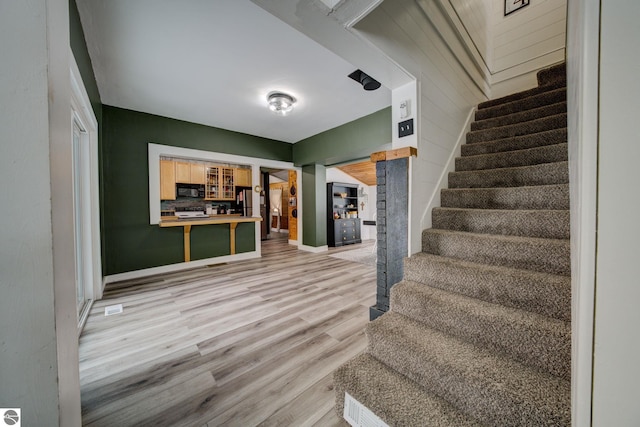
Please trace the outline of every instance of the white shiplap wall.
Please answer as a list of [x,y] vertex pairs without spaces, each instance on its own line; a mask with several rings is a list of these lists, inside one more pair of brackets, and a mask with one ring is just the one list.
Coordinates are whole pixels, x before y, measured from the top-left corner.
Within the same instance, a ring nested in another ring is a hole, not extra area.
[[493,32],[492,24],[493,18],[493,5],[491,1],[487,0],[442,0],[449,2],[460,21],[463,27],[462,29],[470,38],[474,47],[478,52],[482,59],[485,66],[491,70],[493,62],[493,40],[492,36]]
[[[418,157],[412,160],[410,223],[409,237],[411,254],[421,250],[421,231],[431,225],[431,215],[427,210],[434,194],[437,198],[441,177],[447,170],[451,153],[455,151],[460,133],[465,127],[469,113],[474,106],[486,98],[476,83],[476,79],[481,77],[478,70],[464,68],[433,25],[434,21],[443,20],[444,16],[427,16],[414,0],[396,0],[392,2],[384,2],[357,25],[356,29],[368,37],[394,61],[418,79],[418,109],[417,113],[418,133]],[[431,13],[444,13],[435,8]]]
[[536,85],[535,71],[565,60],[566,6],[568,0],[530,0],[530,4],[504,17],[504,0],[431,0],[439,3],[448,15],[453,25],[457,30],[471,55],[482,59],[480,67],[486,73],[484,77],[491,89],[490,96],[495,98],[532,87]]
[[555,52],[564,52],[565,45],[566,7],[566,0],[531,0],[529,5],[505,17],[502,9],[498,7],[494,8],[494,42],[493,47],[494,73],[498,73],[541,57],[551,55]]

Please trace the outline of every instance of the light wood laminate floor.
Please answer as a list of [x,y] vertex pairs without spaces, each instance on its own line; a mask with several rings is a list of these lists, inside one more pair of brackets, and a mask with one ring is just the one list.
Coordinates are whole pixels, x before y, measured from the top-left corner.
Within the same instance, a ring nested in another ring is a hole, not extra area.
[[[334,412],[333,370],[363,350],[367,344],[362,330],[368,321],[369,307],[375,303],[376,267],[334,258],[328,254],[363,246],[353,245],[318,254],[304,252],[288,244],[286,239],[276,237],[263,243],[261,259],[200,268],[108,285],[103,299],[94,304],[80,340],[80,371],[83,424],[89,426],[326,426],[345,425]],[[125,306],[122,314],[104,317],[104,307],[121,303]]]

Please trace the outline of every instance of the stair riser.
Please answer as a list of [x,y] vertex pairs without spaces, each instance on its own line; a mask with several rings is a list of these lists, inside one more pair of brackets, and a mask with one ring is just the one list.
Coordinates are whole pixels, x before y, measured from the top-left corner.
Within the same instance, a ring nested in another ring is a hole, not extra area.
[[471,124],[471,130],[473,131],[489,129],[504,126],[525,122],[567,112],[567,106],[566,101],[554,104],[548,105],[524,111],[519,111],[503,116],[482,120],[477,120]]
[[527,149],[543,146],[559,144],[567,142],[567,128],[562,128],[549,131],[498,140],[486,142],[470,144],[463,144],[461,147],[461,153],[462,157],[486,154],[503,152]]
[[571,318],[571,290],[570,277],[544,274],[522,270],[516,270],[477,264],[424,254],[416,254],[404,260],[404,280],[411,281],[472,297],[485,301],[531,312],[569,322]]
[[455,159],[455,171],[467,171],[526,166],[548,163],[568,161],[568,156],[567,143],[534,148],[502,153],[487,154],[475,156],[460,157]]
[[509,103],[527,98],[550,91],[561,88],[566,87],[566,81],[556,81],[556,82],[542,86],[537,87],[527,90],[502,97],[486,101],[479,104],[477,108],[481,110]]
[[481,427],[480,423],[461,413],[441,398],[428,393],[414,381],[392,370],[366,353],[358,356],[347,363],[334,372],[334,387],[336,398],[336,412],[340,420],[343,416],[345,391],[366,407],[374,410],[375,414],[384,420],[390,426],[401,425],[413,426],[426,425],[434,427]]
[[530,166],[484,170],[472,171],[450,172],[448,178],[449,188],[479,188],[502,187],[512,187],[546,185],[557,184],[567,184],[569,181],[567,161]]
[[567,114],[565,113],[517,124],[482,130],[467,132],[466,139],[466,143],[475,143],[495,140],[517,136],[531,134],[546,131],[553,129],[563,128],[567,126]]
[[464,210],[441,208],[435,208],[432,212],[432,228],[461,231],[476,233],[560,239],[568,239],[570,231],[569,216],[569,211],[559,211],[513,210],[509,211],[501,210],[480,210],[472,209]]
[[[566,380],[570,380],[571,358],[571,331],[568,323],[549,319],[533,314],[524,315],[520,312],[481,301],[459,296],[426,286],[405,281],[395,285],[391,292],[391,310],[423,323],[429,327],[451,335],[485,349],[505,355],[523,363]],[[456,298],[447,298],[452,294]]]
[[[551,376],[535,378],[530,370],[522,376],[516,370],[525,369],[521,364],[504,360],[498,362],[498,366],[491,367],[489,372],[475,370],[484,367],[485,359],[490,366],[495,360],[484,350],[469,354],[465,351],[466,347],[451,341],[443,342],[440,333],[431,333],[422,327],[416,328],[406,321],[401,325],[388,325],[389,315],[398,315],[392,312],[367,325],[366,332],[369,344],[367,352],[391,368],[421,385],[426,389],[443,398],[460,410],[488,425],[495,426],[570,426],[570,383]],[[523,390],[528,386],[536,388],[534,392],[520,391],[514,396],[512,386],[504,386],[507,377],[513,374],[525,381],[522,385]],[[472,366],[461,366],[457,359],[468,359]],[[543,381],[539,386],[528,381]],[[497,373],[496,369],[502,369],[504,373]]]
[[543,239],[507,238],[498,236],[464,233],[456,233],[442,232],[438,230],[428,229],[423,232],[422,243],[422,251],[437,255],[492,265],[526,269],[553,274],[570,276],[570,253],[569,240]]
[[554,104],[560,102],[566,101],[566,88],[561,88],[541,93],[519,100],[493,107],[477,110],[475,114],[475,120],[478,121],[502,116],[510,114],[515,111],[526,111],[546,105]]
[[442,207],[489,209],[569,209],[569,188],[568,184],[510,188],[449,189],[443,189],[440,196]]

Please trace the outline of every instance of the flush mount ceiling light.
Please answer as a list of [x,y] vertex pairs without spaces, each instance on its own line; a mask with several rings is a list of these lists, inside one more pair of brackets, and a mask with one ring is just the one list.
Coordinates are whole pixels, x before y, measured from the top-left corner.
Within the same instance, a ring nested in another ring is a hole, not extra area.
[[272,92],[267,97],[269,108],[273,112],[278,115],[284,116],[291,112],[293,109],[296,99],[290,95],[280,92]]
[[370,91],[378,89],[382,85],[378,81],[374,79],[362,71],[358,69],[349,75],[348,77],[356,81],[361,84],[365,90]]

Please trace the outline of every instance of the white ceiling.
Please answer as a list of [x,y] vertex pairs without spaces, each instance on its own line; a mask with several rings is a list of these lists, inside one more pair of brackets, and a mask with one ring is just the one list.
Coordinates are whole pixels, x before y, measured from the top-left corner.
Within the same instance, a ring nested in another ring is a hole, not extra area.
[[[103,104],[174,118],[293,143],[385,108],[391,104],[391,92],[384,86],[375,91],[368,92],[347,76],[357,68],[248,0],[77,0],[87,43]],[[277,116],[266,107],[266,95],[275,90],[291,94],[298,100],[295,110],[286,117]]]

